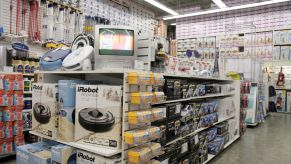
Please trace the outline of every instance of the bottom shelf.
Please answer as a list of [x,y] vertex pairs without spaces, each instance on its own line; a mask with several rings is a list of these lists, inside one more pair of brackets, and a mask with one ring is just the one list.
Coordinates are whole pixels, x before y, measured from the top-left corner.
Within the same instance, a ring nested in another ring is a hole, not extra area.
[[[217,155],[208,154],[208,159],[202,164],[206,164],[207,163],[220,154],[219,152]],[[239,136],[236,136],[234,140],[230,141],[226,144],[225,145],[223,150],[222,151],[232,144],[233,143],[238,139],[239,139]]]
[[17,153],[15,152],[11,152],[13,153],[6,154],[2,154],[1,153],[0,158],[4,158],[9,156],[14,155]]
[[67,142],[59,140],[56,139],[56,140],[49,137],[43,135],[39,133],[34,131],[30,131],[31,134],[41,137],[46,139],[53,140],[60,143],[74,147],[74,148],[90,152],[94,154],[101,155],[101,156],[110,157],[115,155],[121,153],[121,150],[108,149],[108,148],[93,146],[83,144],[74,142]]

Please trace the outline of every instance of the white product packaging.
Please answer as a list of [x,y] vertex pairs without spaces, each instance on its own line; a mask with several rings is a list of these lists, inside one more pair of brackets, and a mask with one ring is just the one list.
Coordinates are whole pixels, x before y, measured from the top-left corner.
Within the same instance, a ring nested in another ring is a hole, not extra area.
[[78,150],[77,153],[77,158],[76,163],[79,164],[121,164],[121,156],[119,155],[114,156],[110,158],[106,158],[95,154],[80,150]]
[[289,46],[281,46],[280,60],[288,60],[289,56]]
[[58,111],[57,95],[58,89],[58,85],[56,84],[36,83],[32,85],[32,103],[33,111],[32,126],[32,130],[51,138],[57,138],[58,124],[58,119],[57,115]]
[[122,88],[121,86],[99,85],[76,85],[76,106],[75,137],[75,141],[79,143],[96,146],[103,146],[114,149],[119,149],[121,146],[121,106]]

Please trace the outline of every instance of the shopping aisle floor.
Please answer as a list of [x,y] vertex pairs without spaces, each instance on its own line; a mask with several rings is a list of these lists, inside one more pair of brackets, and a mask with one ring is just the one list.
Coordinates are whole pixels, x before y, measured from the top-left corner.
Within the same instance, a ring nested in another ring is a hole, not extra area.
[[209,164],[291,164],[291,114],[285,114],[273,113],[268,117],[266,118],[265,123],[258,126],[254,128],[248,128],[244,136],[236,142],[214,159]]

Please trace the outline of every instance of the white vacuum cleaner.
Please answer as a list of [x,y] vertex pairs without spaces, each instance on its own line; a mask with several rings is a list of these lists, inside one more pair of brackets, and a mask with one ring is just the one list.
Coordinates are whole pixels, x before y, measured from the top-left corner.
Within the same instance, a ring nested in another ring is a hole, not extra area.
[[94,40],[92,36],[84,34],[79,34],[75,39],[72,44],[72,53],[71,53],[63,60],[62,65],[65,70],[75,71],[76,70],[92,70],[91,58],[92,60],[94,53],[94,47],[93,49],[94,44]]

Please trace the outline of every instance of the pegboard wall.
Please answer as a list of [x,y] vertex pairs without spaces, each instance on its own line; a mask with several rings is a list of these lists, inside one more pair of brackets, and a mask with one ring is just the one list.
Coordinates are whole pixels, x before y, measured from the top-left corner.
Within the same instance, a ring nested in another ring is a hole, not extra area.
[[[231,33],[232,34],[246,33],[251,32],[268,31],[280,29],[290,29],[291,25],[291,1],[287,2],[275,4],[246,9],[226,12],[200,16],[177,19],[176,31],[176,35],[177,39],[195,38],[199,37],[223,35]],[[253,24],[256,28],[250,28],[246,26],[248,28],[235,28],[231,30],[229,29],[235,24],[245,24]],[[234,5],[235,1],[231,4]],[[199,8],[196,9],[199,10]]]
[[[128,5],[121,5],[110,0],[80,0],[80,10],[84,13],[82,16],[81,21],[84,25],[84,16],[96,16],[110,20],[110,25],[123,25],[133,27],[141,31],[142,33],[154,36],[155,28],[158,23],[155,19],[154,13],[142,6],[138,4],[133,1],[124,1]],[[16,34],[16,14],[17,8],[16,6],[17,0],[1,0],[0,11],[0,26],[4,27],[4,32]],[[47,39],[46,35],[46,29],[43,30],[43,26],[45,23],[42,17],[47,10],[44,9],[40,4],[39,21],[41,32],[41,40]],[[27,11],[25,17],[25,31],[28,31],[29,19],[29,0],[26,0],[26,7]],[[52,39],[57,41],[62,40],[66,40],[66,38],[62,37],[59,30],[54,27],[54,34]],[[10,4],[12,1],[12,14],[10,14]],[[22,14],[20,14],[20,28],[22,21],[21,23]],[[12,24],[10,29],[10,19]],[[68,43],[73,39],[71,38],[69,39]],[[54,24],[58,24],[58,22],[54,22]]]

